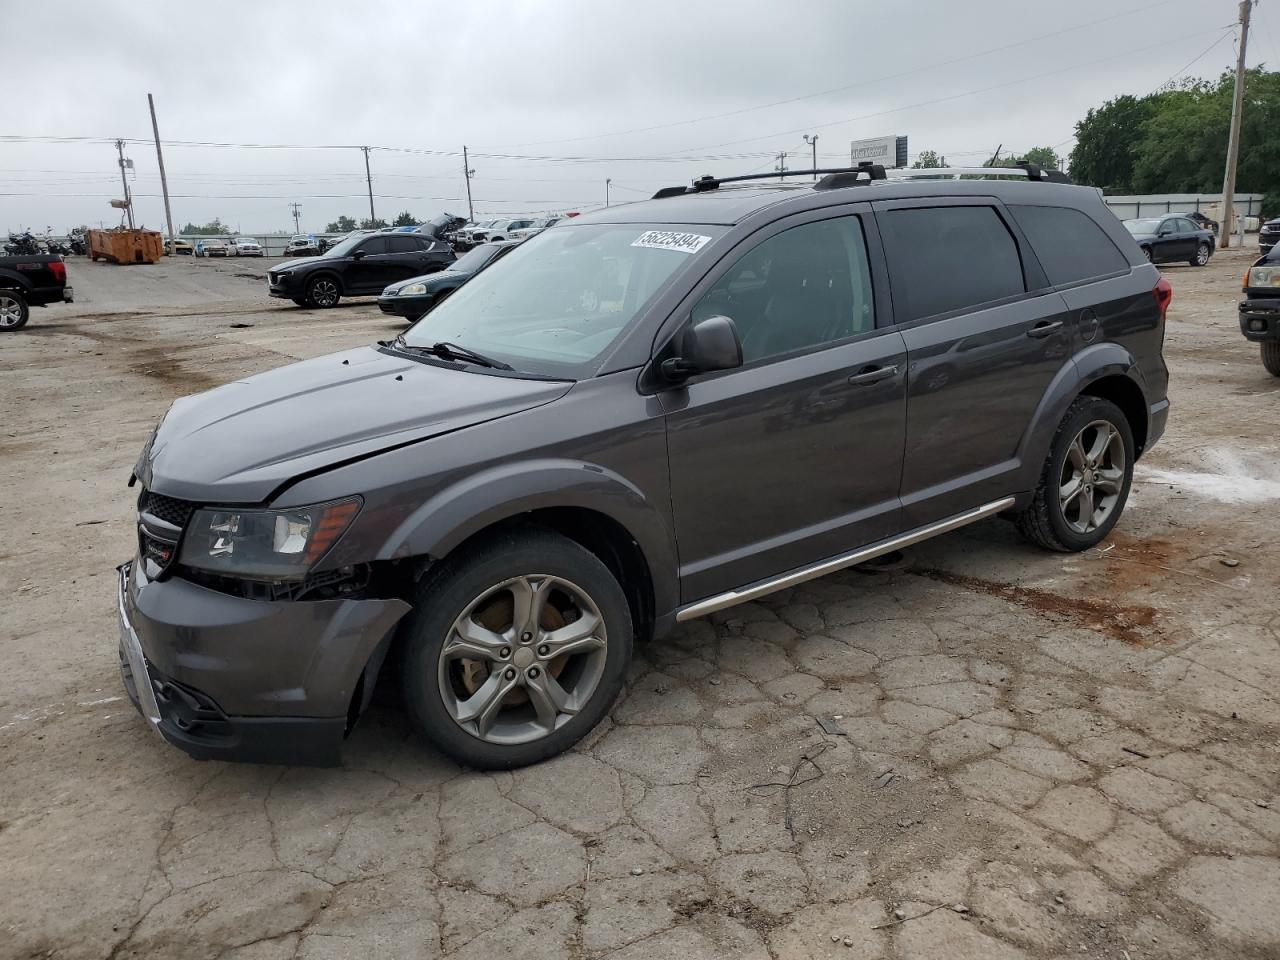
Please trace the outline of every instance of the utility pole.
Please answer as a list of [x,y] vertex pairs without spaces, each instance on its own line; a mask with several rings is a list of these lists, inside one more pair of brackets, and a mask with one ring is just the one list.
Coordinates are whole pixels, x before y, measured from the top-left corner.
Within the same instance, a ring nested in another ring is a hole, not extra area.
[[300,204],[296,202],[290,203],[292,214],[295,221],[295,234],[300,234]]
[[464,169],[464,178],[466,182],[466,189],[469,215],[468,215],[469,222],[474,222],[474,215],[470,182],[471,178],[476,172],[469,167],[468,153],[468,149],[465,144],[463,149]]
[[610,191],[611,178],[606,178],[605,184],[606,188],[606,207],[608,208],[610,204],[610,198],[609,189]]
[[1219,237],[1220,249],[1229,248],[1234,214],[1234,195],[1244,90],[1246,51],[1252,0],[1241,0],[1239,8],[1240,37],[1234,87],[1234,93],[1223,185],[1223,211]]
[[118,153],[118,161],[121,173],[125,207],[130,230],[134,229],[134,223],[130,191],[128,186],[126,174],[126,161],[123,155],[124,142],[121,138],[116,141]]
[[[774,169],[784,175],[787,169],[786,164],[786,152],[779,152],[778,157],[779,162]],[[786,179],[780,175],[780,180]]]
[[374,208],[371,179],[369,156],[371,148],[367,146],[360,147],[364,153],[369,200],[370,218],[371,227],[376,218]]
[[813,155],[813,175],[815,182],[817,179],[817,168],[816,147],[818,139],[817,133],[811,136],[806,134],[804,137],[804,141],[811,146]]
[[166,176],[153,97],[149,92],[148,99],[152,123],[163,195],[169,240],[169,252],[171,256],[175,256],[175,241]]

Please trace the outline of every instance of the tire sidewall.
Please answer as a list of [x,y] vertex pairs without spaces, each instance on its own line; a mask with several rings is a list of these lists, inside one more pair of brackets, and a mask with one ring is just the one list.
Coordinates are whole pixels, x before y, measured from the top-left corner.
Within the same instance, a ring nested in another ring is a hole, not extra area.
[[315,286],[322,282],[328,282],[333,284],[337,289],[337,281],[326,275],[314,277],[308,281],[306,299],[309,304],[316,308],[325,309],[335,306],[340,298],[340,290],[336,295],[333,303],[322,303],[318,301],[314,295]]
[[16,332],[24,327],[28,321],[30,316],[30,307],[26,300],[19,292],[11,290],[1,290],[0,294],[16,301],[20,310],[20,316],[19,320],[15,325],[0,327],[0,333]]
[[1265,369],[1273,376],[1280,377],[1280,341],[1265,341],[1260,344],[1261,357]]
[[[1048,488],[1045,502],[1049,520],[1055,534],[1063,545],[1071,552],[1087,549],[1101,542],[1111,531],[1122,515],[1132,486],[1135,452],[1132,430],[1122,411],[1114,404],[1102,398],[1087,398],[1086,402],[1073,404],[1055,439],[1045,479]],[[1117,502],[1109,517],[1101,526],[1087,534],[1076,533],[1065,520],[1057,494],[1058,484],[1071,441],[1086,425],[1096,420],[1107,420],[1118,430],[1124,443],[1126,465],[1123,486]]]
[[[549,532],[504,535],[446,563],[424,581],[403,632],[402,680],[406,705],[420,731],[456,761],[481,769],[506,769],[532,764],[565,751],[603,720],[622,687],[631,658],[634,632],[629,606],[620,585],[600,559],[571,540]],[[525,744],[507,745],[487,743],[460,728],[445,708],[439,689],[439,654],[453,623],[464,608],[491,587],[515,576],[541,574],[564,577],[588,593],[603,615],[607,633],[606,664],[595,693],[581,713],[546,737]]]
[[[1192,266],[1202,267],[1207,265],[1211,255],[1211,251],[1208,244],[1201,242],[1197,246],[1195,257],[1190,261]],[[1200,258],[1200,254],[1203,249],[1204,253],[1203,263]]]

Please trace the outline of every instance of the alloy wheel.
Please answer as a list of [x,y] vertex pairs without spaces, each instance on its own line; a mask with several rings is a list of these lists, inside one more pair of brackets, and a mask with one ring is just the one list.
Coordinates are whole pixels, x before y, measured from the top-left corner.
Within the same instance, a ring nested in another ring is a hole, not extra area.
[[1063,518],[1070,529],[1078,534],[1087,534],[1107,523],[1123,492],[1126,470],[1126,458],[1124,440],[1114,425],[1105,420],[1095,420],[1079,431],[1069,446],[1063,462],[1059,486],[1059,500]]
[[312,287],[312,298],[319,306],[326,307],[334,305],[338,299],[338,292],[335,282],[323,279],[316,282]]
[[1197,246],[1196,263],[1198,266],[1202,266],[1206,265],[1209,259],[1209,247],[1202,243]]
[[22,324],[22,306],[15,298],[0,293],[0,328],[13,328]]
[[438,663],[440,696],[451,718],[467,733],[491,744],[519,744],[542,739],[568,722],[587,705],[600,685],[606,662],[607,640],[604,620],[595,601],[583,589],[563,578],[531,573],[493,586],[469,603],[454,622],[441,649]]

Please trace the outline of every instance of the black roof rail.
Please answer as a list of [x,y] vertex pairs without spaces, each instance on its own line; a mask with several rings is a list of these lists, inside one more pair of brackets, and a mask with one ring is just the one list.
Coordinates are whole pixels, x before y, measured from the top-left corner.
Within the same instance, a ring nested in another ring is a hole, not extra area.
[[1016,166],[1026,171],[1029,179],[1070,184],[1075,183],[1069,176],[1061,171],[1051,169],[1047,170],[1029,161],[1023,160],[1017,162]]
[[863,161],[855,168],[830,173],[814,185],[814,190],[822,190],[839,189],[866,183],[876,180],[882,180],[887,179],[886,169],[881,165],[868,161]]
[[[693,181],[692,187],[675,186],[662,188],[653,195],[652,199],[660,199],[688,193],[703,192],[716,189],[723,184],[748,181],[767,180],[785,177],[805,177],[817,175],[828,175],[826,179],[830,179],[830,175],[849,175],[864,182],[870,179],[885,179],[885,170],[883,166],[863,161],[856,167],[813,169],[800,169],[777,172],[720,177],[705,175]],[[815,188],[819,188],[823,181],[819,181]]]

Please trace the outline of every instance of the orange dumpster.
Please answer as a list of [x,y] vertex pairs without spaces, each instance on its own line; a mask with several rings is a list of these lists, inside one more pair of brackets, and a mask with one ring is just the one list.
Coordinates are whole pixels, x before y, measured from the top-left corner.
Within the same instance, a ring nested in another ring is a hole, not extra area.
[[88,251],[92,260],[105,259],[111,262],[123,264],[136,263],[157,263],[163,254],[164,246],[160,232],[136,229],[130,230],[121,228],[114,230],[91,230],[87,232]]

